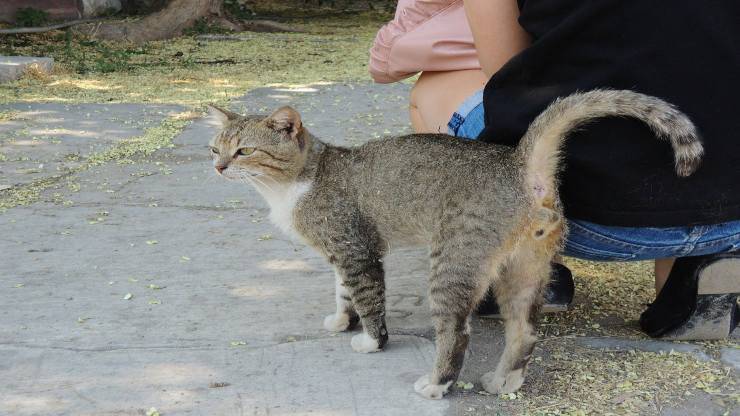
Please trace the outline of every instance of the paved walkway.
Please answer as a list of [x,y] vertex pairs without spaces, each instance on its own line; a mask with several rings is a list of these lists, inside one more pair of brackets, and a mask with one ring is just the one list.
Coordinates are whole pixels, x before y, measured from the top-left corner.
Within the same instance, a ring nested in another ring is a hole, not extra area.
[[[0,213],[0,415],[141,415],[154,406],[164,415],[401,415],[496,414],[503,400],[466,391],[452,394],[450,400],[426,401],[413,393],[412,382],[431,367],[434,351],[424,283],[428,267],[422,251],[395,252],[388,261],[390,345],[384,353],[367,355],[352,353],[349,334],[331,335],[322,329],[323,317],[333,311],[333,276],[327,264],[311,250],[288,240],[268,223],[266,205],[251,188],[219,179],[213,174],[205,147],[215,129],[204,120],[197,120],[175,139],[175,146],[131,163],[108,163],[74,174],[60,186],[44,191],[39,202]],[[138,135],[180,108],[175,106],[20,104],[0,108],[17,112],[15,119],[0,123],[0,189],[58,175],[114,142]],[[264,113],[289,102],[302,112],[306,126],[324,139],[349,146],[373,137],[407,131],[406,86],[330,85],[294,90],[258,89],[232,104],[232,109]],[[492,366],[501,349],[501,328],[496,322],[475,322],[473,343],[462,379],[474,381]],[[666,414],[721,414],[726,408],[697,393],[684,407],[664,410]],[[676,345],[644,342],[626,347],[669,350]],[[619,341],[602,343],[580,340],[585,349],[613,348]],[[736,350],[726,349],[727,362],[738,361]],[[688,345],[689,352],[701,358],[702,349]]]

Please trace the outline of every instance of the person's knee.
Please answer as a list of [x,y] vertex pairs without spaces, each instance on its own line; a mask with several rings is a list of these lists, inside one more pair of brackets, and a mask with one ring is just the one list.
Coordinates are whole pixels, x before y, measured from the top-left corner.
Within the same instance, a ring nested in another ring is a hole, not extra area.
[[409,107],[413,110],[414,109],[419,110],[419,105],[423,100],[423,96],[425,92],[427,85],[425,73],[422,73],[412,87],[410,91],[409,103]]
[[429,104],[424,104],[425,100],[429,99],[428,95],[429,85],[427,73],[422,73],[412,87],[410,92],[409,101],[409,115],[412,126],[416,133],[425,133],[430,132],[430,130],[426,123],[422,108],[427,108]]

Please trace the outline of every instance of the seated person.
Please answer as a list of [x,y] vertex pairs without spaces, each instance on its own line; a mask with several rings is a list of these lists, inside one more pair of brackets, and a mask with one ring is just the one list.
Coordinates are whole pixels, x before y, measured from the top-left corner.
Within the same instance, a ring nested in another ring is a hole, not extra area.
[[[740,290],[740,141],[734,137],[740,126],[734,107],[740,92],[740,27],[733,16],[740,16],[740,3],[726,0],[700,5],[687,0],[647,3],[636,0],[608,0],[597,2],[568,0],[468,0],[400,0],[395,19],[380,30],[371,52],[370,72],[377,82],[394,82],[422,71],[412,90],[410,108],[411,123],[417,132],[442,132],[469,139],[515,145],[535,117],[555,98],[595,88],[629,89],[666,99],[691,117],[702,132],[706,154],[703,167],[687,180],[673,175],[671,146],[655,140],[648,128],[634,119],[603,119],[571,137],[566,148],[566,168],[562,175],[561,196],[570,225],[564,255],[598,261],[655,260],[656,299],[643,313],[639,322],[644,331],[654,337],[669,335],[687,338],[723,338],[733,331],[740,314],[737,301]],[[545,301],[556,306],[568,303],[573,291],[569,272],[562,266],[555,268],[554,280]],[[478,310],[484,313],[496,308],[494,298],[487,299]]]

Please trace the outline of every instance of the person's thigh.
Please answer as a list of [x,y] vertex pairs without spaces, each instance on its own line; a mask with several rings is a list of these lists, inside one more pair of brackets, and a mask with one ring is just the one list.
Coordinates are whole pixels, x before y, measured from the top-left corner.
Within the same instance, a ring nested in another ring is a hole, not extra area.
[[606,226],[578,220],[569,220],[568,233],[563,254],[567,256],[596,261],[631,261],[692,256],[735,251],[740,250],[740,221],[736,221],[712,225],[681,227],[655,228],[649,227],[635,228]]
[[447,125],[453,114],[468,97],[483,88],[487,82],[487,78],[481,70],[462,70],[460,71],[438,72],[423,72],[412,89],[410,99],[410,114],[413,127],[417,132],[432,133],[444,133],[448,131]]

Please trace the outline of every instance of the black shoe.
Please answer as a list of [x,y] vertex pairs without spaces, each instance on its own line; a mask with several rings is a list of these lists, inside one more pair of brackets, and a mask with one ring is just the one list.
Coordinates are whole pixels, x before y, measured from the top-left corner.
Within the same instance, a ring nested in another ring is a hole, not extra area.
[[[550,282],[545,293],[545,301],[541,311],[547,313],[565,311],[572,302],[574,295],[575,287],[571,271],[563,265],[554,262]],[[496,318],[500,317],[500,311],[492,289],[489,289],[488,293],[479,305],[477,309],[477,314],[482,317]]]
[[685,340],[692,339],[720,339],[727,338],[737,325],[740,314],[737,301],[740,290],[740,252],[677,258],[664,286],[654,302],[642,313],[639,321],[641,329],[652,337],[660,337]]

